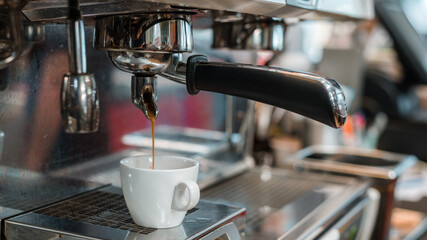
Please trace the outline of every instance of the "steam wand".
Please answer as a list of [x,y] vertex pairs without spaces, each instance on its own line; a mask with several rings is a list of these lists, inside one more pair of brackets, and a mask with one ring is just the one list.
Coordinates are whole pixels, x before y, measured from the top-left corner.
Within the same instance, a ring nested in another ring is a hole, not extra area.
[[98,94],[94,75],[87,72],[85,40],[84,26],[78,0],[69,0],[68,29],[68,52],[69,68],[70,72],[64,75],[61,92],[61,112],[63,120],[64,128],[67,133],[88,133],[98,131],[99,113],[99,107]]

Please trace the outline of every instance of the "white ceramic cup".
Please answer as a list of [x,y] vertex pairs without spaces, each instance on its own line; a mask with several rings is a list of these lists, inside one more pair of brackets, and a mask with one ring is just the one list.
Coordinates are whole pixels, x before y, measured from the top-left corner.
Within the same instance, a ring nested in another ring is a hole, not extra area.
[[196,181],[198,175],[199,163],[193,159],[176,156],[155,156],[155,163],[154,170],[150,168],[152,164],[152,156],[136,156],[123,159],[120,163],[120,167],[121,185],[125,200],[133,221],[137,224],[145,227],[158,228],[168,228],[180,225],[184,218],[187,211],[192,208],[198,203],[200,196],[200,191]]

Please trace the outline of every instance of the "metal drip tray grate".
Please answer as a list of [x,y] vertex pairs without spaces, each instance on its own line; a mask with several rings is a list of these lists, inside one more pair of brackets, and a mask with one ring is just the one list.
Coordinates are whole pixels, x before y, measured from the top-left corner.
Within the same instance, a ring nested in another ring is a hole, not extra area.
[[[41,206],[46,205],[46,203],[57,201],[74,193],[74,194],[78,193],[78,190],[82,191],[84,188],[79,186],[72,188],[71,181],[66,182],[71,186],[67,189],[65,189],[66,183],[49,181],[44,181],[46,182],[36,180],[32,181],[28,180],[29,181],[20,180],[22,181],[14,180],[13,178],[9,178],[8,181],[0,185],[0,206],[26,211],[35,208],[35,206]],[[56,191],[49,191],[48,189],[55,187]],[[70,189],[75,190],[70,192]],[[47,185],[51,183],[51,186]],[[62,191],[60,187],[62,187]],[[81,188],[82,190],[78,189]]]
[[247,222],[250,223],[256,221],[263,216],[262,207],[266,210],[265,206],[271,209],[278,209],[291,202],[297,199],[308,192],[323,184],[322,182],[317,182],[310,179],[305,180],[301,178],[292,177],[292,175],[286,175],[274,174],[270,172],[252,171],[234,178],[224,183],[208,189],[202,192],[202,197],[209,199],[222,200],[235,204],[238,203],[243,204],[247,209]]
[[[123,195],[107,192],[97,191],[62,202],[51,207],[38,210],[35,213],[76,221],[120,229],[142,234],[148,234],[153,232],[157,229],[143,227],[135,224],[132,219],[128,210]],[[197,208],[194,208],[187,212],[187,215],[197,210]]]
[[367,188],[366,183],[359,182],[354,179],[338,177],[329,177],[313,174],[298,174],[289,171],[274,169],[265,169],[259,168],[250,171],[202,191],[202,198],[209,199],[247,208],[247,224],[245,229],[246,239],[307,239],[309,234],[324,227],[322,224],[329,222],[338,217],[339,212],[364,192]]
[[[18,209],[24,211],[28,210],[34,207],[35,206],[40,206],[44,205],[46,201],[42,199],[36,199],[26,198],[20,194],[13,195],[9,194],[0,194],[0,206],[6,207],[14,209]],[[53,201],[56,198],[52,198]]]
[[149,234],[157,229],[152,228],[148,228],[137,225],[134,223],[126,206],[123,196],[118,194],[97,191],[62,202],[51,207],[38,210],[35,213],[76,221],[98,225],[130,231],[143,234]]
[[62,178],[54,178],[41,176],[33,174],[35,176],[10,177],[4,178],[0,178],[0,219],[6,218],[19,213],[39,208],[84,192],[101,186],[100,184]]
[[161,229],[149,228],[137,225],[133,221],[128,210],[120,188],[112,187],[108,187],[103,189],[87,193],[52,205],[44,208],[40,209],[6,220],[6,231],[5,235],[7,239],[33,239],[35,230],[37,235],[43,238],[53,238],[67,236],[78,236],[84,239],[135,239],[156,239],[160,236],[167,237],[170,235],[178,234],[184,238],[191,238],[202,235],[217,228],[234,219],[242,219],[245,215],[245,209],[233,207],[208,201],[202,200],[192,210],[188,211],[183,223],[179,226],[175,228]]

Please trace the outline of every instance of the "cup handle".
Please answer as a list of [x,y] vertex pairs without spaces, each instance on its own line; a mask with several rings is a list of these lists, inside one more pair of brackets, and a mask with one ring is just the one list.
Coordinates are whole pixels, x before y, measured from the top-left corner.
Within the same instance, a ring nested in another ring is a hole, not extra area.
[[174,194],[172,202],[172,208],[173,210],[182,211],[186,211],[192,209],[198,202],[200,198],[200,191],[198,186],[196,182],[190,180],[186,180],[186,181],[181,182],[176,185],[174,190]]

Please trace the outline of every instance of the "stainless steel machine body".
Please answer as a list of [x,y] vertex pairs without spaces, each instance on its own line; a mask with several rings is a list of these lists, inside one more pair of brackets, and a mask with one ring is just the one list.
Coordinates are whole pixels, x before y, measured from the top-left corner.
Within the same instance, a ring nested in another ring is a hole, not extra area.
[[[327,0],[323,1],[311,0],[262,1],[250,0],[221,0],[213,2],[208,0],[198,1],[186,0],[182,1],[178,0],[168,0],[148,1],[138,0],[126,1],[114,0],[104,1],[88,0],[81,3],[81,8],[85,16],[109,15],[133,12],[153,12],[167,5],[175,7],[199,9],[204,10],[215,10],[237,12],[272,17],[285,18],[296,17],[315,18],[319,16],[329,16],[347,19],[369,19],[374,17],[374,10],[372,1],[366,0],[353,0],[345,2],[337,0]],[[38,3],[38,1],[30,1],[24,6],[22,11],[26,17],[32,21],[47,21],[51,20],[66,19],[66,0],[55,0]]]
[[[34,234],[43,228],[47,236],[92,237],[79,230],[93,226],[71,214],[65,222],[72,221],[71,229],[52,230],[57,220],[49,209],[67,202],[70,197],[90,192],[108,184],[118,185],[118,162],[124,155],[145,153],[147,146],[137,143],[147,137],[140,131],[150,125],[129,99],[148,116],[148,111],[155,112],[157,125],[179,127],[177,131],[166,130],[165,140],[176,139],[173,151],[166,146],[158,151],[195,157],[202,163],[199,184],[204,189],[232,176],[247,171],[254,165],[250,154],[253,135],[254,107],[252,102],[205,91],[190,97],[183,83],[195,94],[202,90],[211,90],[222,83],[196,81],[210,77],[209,71],[224,74],[228,71],[242,71],[247,73],[270,74],[271,78],[290,79],[292,83],[298,83],[297,79],[307,80],[308,88],[303,83],[298,90],[320,91],[322,95],[321,107],[312,116],[311,105],[304,102],[295,108],[312,117],[319,115],[318,119],[334,127],[339,127],[344,123],[346,114],[344,97],[339,86],[335,81],[312,74],[250,65],[254,62],[248,59],[244,64],[207,62],[207,57],[189,57],[188,51],[205,54],[193,46],[192,37],[206,32],[192,30],[192,19],[207,20],[212,10],[227,10],[247,14],[261,15],[268,18],[306,16],[338,16],[346,18],[371,18],[370,1],[351,1],[343,9],[340,1],[299,1],[289,0],[285,2],[259,1],[219,1],[214,4],[210,1],[83,1],[78,5],[83,19],[70,17],[67,1],[0,1],[0,22],[6,27],[0,34],[1,47],[0,84],[0,127],[1,139],[0,166],[0,217],[2,221],[1,238],[18,238],[29,233]],[[339,211],[352,207],[355,199],[362,200],[366,190],[365,184],[353,182],[338,188],[350,189],[346,198],[341,200]],[[210,226],[225,222],[242,213],[242,208],[231,208],[227,215],[208,224]],[[140,29],[129,28],[125,35],[119,35],[125,26],[144,26]],[[143,98],[143,86],[152,85],[147,98]],[[147,101],[156,103],[159,111],[146,108]],[[186,236],[215,233],[213,228]],[[328,206],[333,199],[334,193],[324,200]],[[333,213],[321,221],[343,215]],[[290,203],[285,201],[274,207],[278,209]],[[200,129],[201,137],[194,134],[193,128]],[[40,219],[45,219],[47,225],[38,226]],[[264,100],[264,93],[253,100]],[[219,60],[233,60],[231,55]],[[257,90],[257,81],[253,85],[251,91]],[[290,95],[279,90],[276,95]],[[48,199],[45,201],[30,201],[30,199]],[[241,95],[219,89],[223,93]],[[291,103],[282,107],[292,107],[297,104]],[[298,231],[290,231],[291,235],[302,233]],[[294,189],[282,189],[286,194]],[[277,98],[269,101],[277,105]],[[281,185],[271,191],[277,193]],[[102,231],[112,226],[101,226]],[[317,230],[323,224],[316,222]],[[284,235],[290,229],[282,228]],[[127,231],[118,233],[122,238]],[[252,209],[260,206],[248,204]],[[135,75],[132,83],[130,72]],[[314,212],[327,210],[316,208]],[[317,191],[315,186],[308,191]],[[131,240],[138,237],[130,234]],[[240,89],[234,85],[231,90]],[[242,96],[251,98],[253,94]],[[214,203],[209,209],[216,208]],[[201,139],[207,144],[200,144]],[[16,23],[22,20],[22,25]]]

